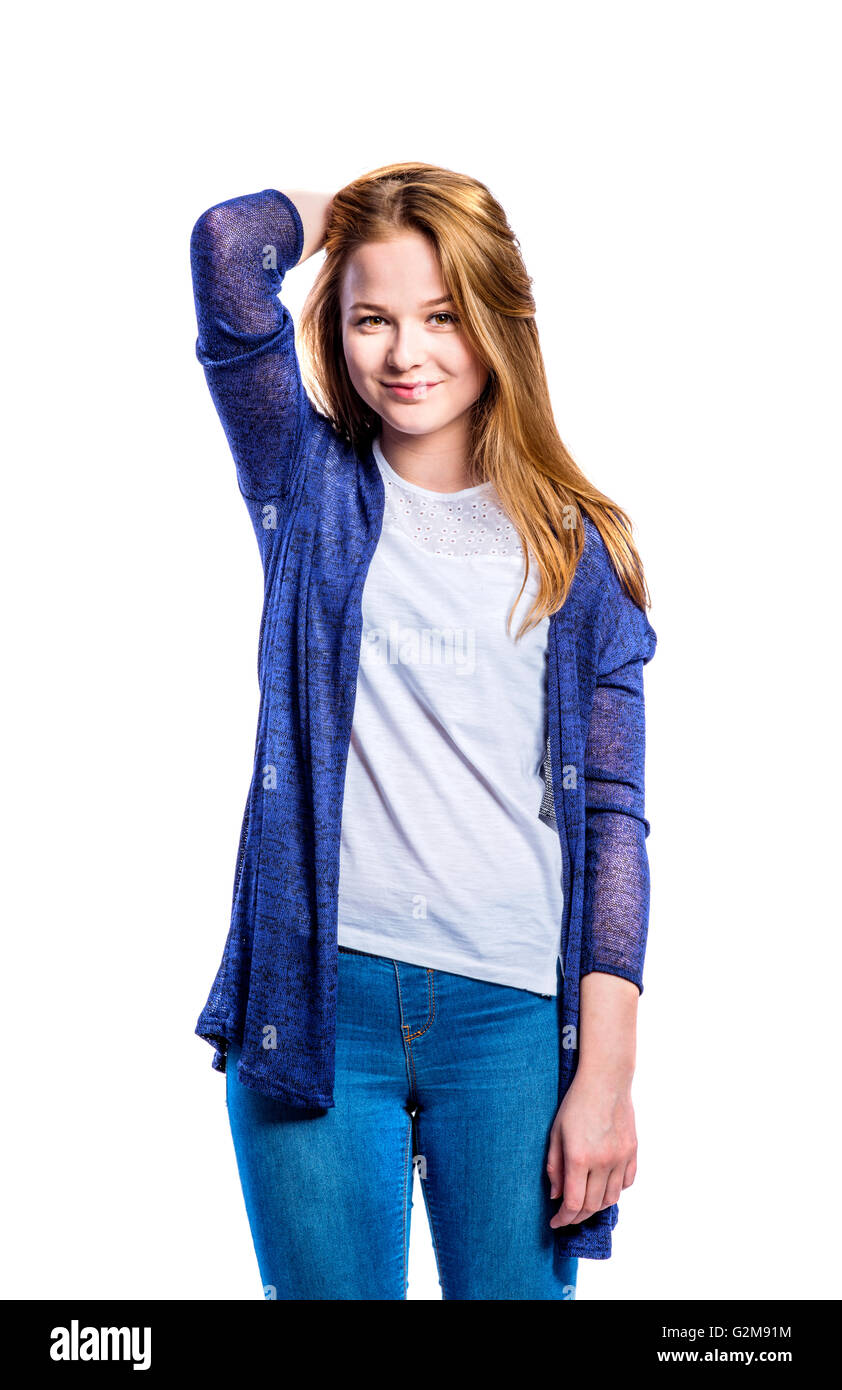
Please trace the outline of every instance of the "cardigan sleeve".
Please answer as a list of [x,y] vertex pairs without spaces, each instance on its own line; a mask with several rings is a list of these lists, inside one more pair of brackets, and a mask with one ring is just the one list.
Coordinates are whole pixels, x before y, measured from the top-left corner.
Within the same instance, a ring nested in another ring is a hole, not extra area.
[[650,881],[646,839],[651,828],[644,814],[645,725],[643,667],[654,655],[657,638],[644,612],[617,586],[603,606],[596,687],[585,751],[585,869],[580,977],[594,970],[617,975],[634,982],[643,991],[642,974],[648,926]]
[[293,319],[278,297],[286,271],[300,260],[304,235],[300,214],[291,199],[279,190],[267,189],[255,194],[233,198],[207,209],[196,221],[190,239],[191,268],[198,332],[196,352],[235,461],[240,492],[246,499],[259,500],[284,496],[291,482],[304,415],[313,409],[303,385],[295,344]]

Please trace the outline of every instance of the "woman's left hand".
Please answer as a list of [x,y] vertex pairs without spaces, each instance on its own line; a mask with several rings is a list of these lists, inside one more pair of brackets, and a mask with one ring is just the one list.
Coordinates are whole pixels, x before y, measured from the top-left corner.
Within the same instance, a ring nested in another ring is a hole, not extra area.
[[563,1196],[561,1205],[549,1224],[554,1228],[582,1222],[595,1213],[617,1202],[622,1190],[632,1184],[636,1173],[637,1143],[634,1115],[629,1084],[607,1082],[606,1078],[576,1074],[569,1087],[552,1125],[546,1169],[550,1179],[552,1199]]

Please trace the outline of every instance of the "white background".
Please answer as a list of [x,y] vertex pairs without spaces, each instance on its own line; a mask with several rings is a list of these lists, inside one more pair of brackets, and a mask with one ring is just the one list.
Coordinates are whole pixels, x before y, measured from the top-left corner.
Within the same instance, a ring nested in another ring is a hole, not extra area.
[[[5,1297],[262,1298],[224,1107],[224,1081],[193,1029],[222,954],[258,708],[256,661],[261,595],[260,555],[198,360],[188,245],[194,219],[212,203],[270,186],[331,191],[383,163],[416,158],[468,172],[484,181],[506,209],[533,281],[558,430],[587,474],[633,516],[652,597],[659,652],[647,669],[647,800],[652,906],[634,1094],[639,1132],[639,1177],[623,1195],[611,1260],[580,1262],[579,1299],[839,1297],[839,792],[836,567],[839,545],[840,385],[839,6],[813,3],[462,4],[226,5],[48,6],[16,13],[5,58],[4,355],[11,387],[4,410],[5,794],[3,1183]],[[417,1178],[409,1298],[440,1297]],[[321,259],[289,273],[284,296],[295,318]]]

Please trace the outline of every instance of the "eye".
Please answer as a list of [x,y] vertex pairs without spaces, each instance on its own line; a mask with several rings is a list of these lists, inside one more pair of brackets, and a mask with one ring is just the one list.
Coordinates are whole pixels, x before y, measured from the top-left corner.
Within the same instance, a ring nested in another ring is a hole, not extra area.
[[[430,318],[441,320],[442,319],[450,320],[450,323],[455,325],[459,323],[458,317],[453,313],[449,311],[436,311]],[[383,316],[376,314],[369,314],[358,318],[355,322],[355,326],[362,326],[370,323],[374,320],[383,321]],[[441,324],[438,326],[449,326],[446,324]]]

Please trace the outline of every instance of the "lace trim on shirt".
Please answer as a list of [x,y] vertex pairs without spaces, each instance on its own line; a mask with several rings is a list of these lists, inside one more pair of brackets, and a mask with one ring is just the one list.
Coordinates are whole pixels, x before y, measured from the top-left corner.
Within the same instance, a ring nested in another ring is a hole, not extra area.
[[523,552],[518,532],[501,505],[493,484],[488,482],[450,494],[443,494],[408,484],[395,473],[376,446],[374,454],[384,480],[387,518],[427,553],[460,558],[487,556],[503,558],[522,557]]

